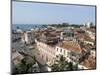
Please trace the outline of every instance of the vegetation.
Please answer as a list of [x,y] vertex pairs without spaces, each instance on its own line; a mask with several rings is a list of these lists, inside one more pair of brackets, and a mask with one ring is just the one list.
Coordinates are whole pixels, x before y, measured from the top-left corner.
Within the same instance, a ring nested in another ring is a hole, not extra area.
[[19,25],[18,27],[17,25],[17,29],[20,29]]
[[47,25],[42,25],[43,28],[47,27]]
[[84,25],[72,24],[67,23],[63,23],[61,24],[50,24],[49,26],[60,28],[63,27],[73,27],[78,28]]
[[34,65],[36,61],[34,59],[32,63],[27,62],[27,58],[26,60],[25,58],[21,60],[21,63],[17,65],[15,70],[15,74],[19,74],[32,73],[32,65]]
[[12,42],[15,42],[20,41],[21,38],[16,38],[18,39],[12,39]]
[[78,65],[77,64],[75,65],[71,62],[66,61],[65,58],[66,57],[61,56],[59,60],[56,60],[56,64],[55,62],[51,67],[52,71],[63,71],[67,70],[71,71],[74,70],[78,70]]

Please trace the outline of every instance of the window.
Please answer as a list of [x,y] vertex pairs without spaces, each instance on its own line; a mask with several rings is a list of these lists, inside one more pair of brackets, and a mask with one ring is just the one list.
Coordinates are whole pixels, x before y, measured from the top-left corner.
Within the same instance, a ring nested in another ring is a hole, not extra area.
[[64,49],[64,53],[65,55],[65,51]]
[[58,52],[58,47],[57,50]]
[[62,52],[62,49],[60,49],[60,52]]

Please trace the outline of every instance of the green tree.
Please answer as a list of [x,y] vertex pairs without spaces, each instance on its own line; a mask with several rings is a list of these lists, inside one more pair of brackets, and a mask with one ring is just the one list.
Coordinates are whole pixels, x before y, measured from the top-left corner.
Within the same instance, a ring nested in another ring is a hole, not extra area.
[[74,63],[66,61],[65,57],[61,56],[60,55],[60,59],[55,61],[57,62],[55,63],[51,66],[53,72],[54,71],[58,71],[71,70],[78,70],[78,65],[77,64],[75,65],[72,64]]
[[18,74],[22,73],[20,74],[27,73],[31,73],[32,71],[32,65],[35,64],[36,60],[35,62],[34,58],[32,63],[28,63],[27,60],[28,59],[23,58],[25,59],[22,59],[20,64],[16,66],[16,73]]

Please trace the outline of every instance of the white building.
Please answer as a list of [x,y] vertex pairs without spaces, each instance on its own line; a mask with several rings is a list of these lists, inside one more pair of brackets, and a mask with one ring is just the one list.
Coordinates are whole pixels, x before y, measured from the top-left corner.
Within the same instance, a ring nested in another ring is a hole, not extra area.
[[22,42],[27,43],[28,43],[28,33],[26,31],[22,33]]
[[60,37],[61,40],[65,39],[64,38],[64,34],[63,36],[64,32],[61,32]]
[[77,53],[77,54],[81,53],[82,49],[81,51],[80,45],[76,42],[70,41],[65,41],[61,43],[56,46],[56,55],[62,55],[68,59],[69,59],[70,62],[70,58],[69,58],[71,53],[74,52],[72,53]]
[[16,31],[17,33],[21,33],[24,32],[20,29],[17,29]]
[[63,32],[61,32],[60,37],[61,40],[71,40],[75,41],[76,39],[74,37],[74,31],[67,28],[66,30],[65,28]]
[[91,22],[86,22],[84,25],[88,28],[92,27],[93,25],[93,23]]
[[85,31],[89,34],[89,35],[91,39],[95,40],[95,33],[92,32],[88,30]]

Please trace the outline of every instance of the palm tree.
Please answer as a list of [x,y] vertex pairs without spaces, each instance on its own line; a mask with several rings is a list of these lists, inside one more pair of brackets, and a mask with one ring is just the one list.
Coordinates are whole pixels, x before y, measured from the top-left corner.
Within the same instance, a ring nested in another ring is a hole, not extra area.
[[59,61],[58,59],[59,68],[60,72],[61,70],[65,70],[65,67],[68,63],[65,58],[64,56],[63,58],[62,54]]
[[66,61],[65,57],[64,57],[61,55],[59,60],[56,60],[56,64],[55,62],[51,67],[53,72],[54,71],[58,71],[71,70],[78,70],[78,65],[77,64],[75,65],[72,64],[74,63]]
[[28,63],[27,60],[28,59],[23,58],[25,59],[22,59],[20,64],[16,66],[16,73],[18,74],[22,73],[20,74],[27,73],[32,73],[32,65],[35,64],[36,60],[35,62],[34,58],[32,63]]
[[61,54],[60,59],[56,60],[56,63],[55,63],[51,66],[53,71],[61,71],[67,69],[65,68],[68,63],[69,62],[65,61],[65,56],[64,58]]
[[68,70],[73,70],[73,63],[71,62],[69,62],[67,67],[65,68]]
[[58,64],[54,64],[51,66],[52,70],[53,71],[59,71],[59,69]]

